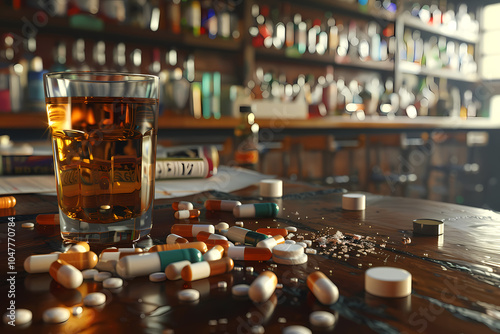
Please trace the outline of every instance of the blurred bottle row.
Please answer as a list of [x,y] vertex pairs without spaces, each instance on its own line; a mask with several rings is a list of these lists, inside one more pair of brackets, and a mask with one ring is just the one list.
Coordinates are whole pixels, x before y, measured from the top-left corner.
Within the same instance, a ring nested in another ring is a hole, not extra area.
[[267,48],[284,49],[287,56],[292,57],[298,57],[307,52],[311,54],[328,55],[336,57],[337,61],[342,61],[346,58],[351,59],[358,58],[363,61],[369,60],[376,61],[393,60],[396,46],[396,42],[394,34],[394,23],[382,23],[384,20],[366,22],[362,20],[348,19],[340,16],[336,18],[329,12],[319,14],[315,13],[309,16],[294,12],[289,3],[281,3],[280,6],[271,7],[265,4],[259,5],[255,3],[252,7],[253,24],[249,28],[249,33],[252,37],[252,45],[257,48]]
[[168,31],[174,34],[179,34],[183,31],[189,32],[196,36],[207,34],[211,38],[219,37],[229,39],[236,39],[240,37],[239,29],[240,11],[243,2],[230,0],[205,1],[189,0],[73,0],[66,1],[58,0],[11,0],[10,5],[15,9],[32,8],[46,12],[52,16],[69,17],[69,24],[74,27],[96,30],[104,30],[104,23],[121,24],[154,31],[163,30]]
[[289,102],[298,99],[305,99],[309,107],[309,117],[318,117],[330,115],[343,116],[363,121],[367,117],[377,117],[382,116],[390,118],[397,116],[403,116],[413,119],[420,116],[437,116],[468,119],[466,118],[488,116],[480,99],[476,97],[473,90],[448,83],[448,79],[431,77],[420,77],[413,75],[406,75],[401,86],[397,89],[392,78],[382,79],[379,75],[369,74],[360,74],[355,77],[345,77],[339,76],[335,79],[333,75],[333,67],[328,67],[326,75],[316,77],[312,75],[301,74],[297,78],[287,81],[286,75],[266,72],[261,68],[257,69],[256,80],[249,84],[254,99],[274,100],[278,103]]

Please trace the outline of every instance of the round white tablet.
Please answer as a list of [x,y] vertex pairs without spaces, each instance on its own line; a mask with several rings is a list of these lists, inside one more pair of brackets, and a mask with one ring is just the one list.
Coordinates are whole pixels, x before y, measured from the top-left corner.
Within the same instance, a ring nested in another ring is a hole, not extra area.
[[342,208],[345,210],[365,210],[366,206],[366,197],[364,194],[350,193],[346,193],[348,194],[343,194],[342,199]]
[[412,282],[412,274],[403,269],[391,267],[377,267],[368,269],[365,273],[365,291],[375,296],[393,298],[405,297],[411,294]]
[[110,272],[98,272],[98,273],[94,275],[94,281],[99,282],[101,282],[113,276],[112,275]]
[[308,328],[303,326],[297,325],[293,325],[295,326],[289,326],[284,328],[282,332],[282,334],[312,334],[312,331]]
[[234,285],[231,290],[233,295],[237,297],[241,297],[248,296],[248,291],[250,286],[247,284],[236,284],[238,285]]
[[82,273],[84,279],[94,279],[95,275],[99,273],[100,272],[96,269],[85,269],[87,270],[83,270]]
[[34,223],[30,222],[24,222],[26,223],[22,223],[22,228],[27,228],[25,229],[34,228]]
[[96,306],[104,304],[106,301],[106,295],[100,292],[92,292],[94,293],[89,293],[88,295],[84,297],[83,302],[85,306]]
[[158,282],[165,281],[167,277],[166,276],[165,272],[156,272],[149,275],[149,280],[152,282]]
[[198,290],[192,289],[183,289],[185,290],[180,290],[178,293],[178,297],[180,301],[189,302],[193,302],[199,300],[200,296],[200,294]]
[[3,316],[3,322],[7,325],[12,322],[17,326],[21,326],[28,323],[32,320],[32,313],[30,310],[26,309],[15,309],[17,310],[7,311]]
[[334,314],[331,313],[326,311],[315,311],[310,314],[309,319],[311,325],[319,327],[329,327],[334,325],[336,319],[334,315]]
[[285,244],[296,244],[296,241],[294,240],[287,239],[289,240],[285,240]]
[[276,255],[280,257],[287,258],[294,258],[300,256],[305,253],[304,252],[304,247],[298,244],[289,244],[285,243],[283,244],[279,244],[274,247],[272,251],[273,255]]
[[286,265],[298,265],[306,263],[308,261],[308,257],[307,254],[302,254],[296,257],[281,257],[273,254],[272,258],[275,263]]
[[42,317],[44,322],[49,323],[61,323],[67,321],[70,317],[70,312],[65,308],[59,307],[56,307],[48,309],[44,312]]
[[441,220],[433,219],[429,219],[423,218],[425,219],[415,219],[413,222],[413,234],[419,234],[437,236],[444,234],[444,222]]
[[113,289],[122,287],[123,283],[123,280],[120,278],[116,278],[110,277],[112,278],[108,278],[103,281],[103,287]]
[[272,179],[265,179],[260,181],[259,186],[259,190],[261,198],[262,197],[282,197],[283,193],[283,184],[282,180]]

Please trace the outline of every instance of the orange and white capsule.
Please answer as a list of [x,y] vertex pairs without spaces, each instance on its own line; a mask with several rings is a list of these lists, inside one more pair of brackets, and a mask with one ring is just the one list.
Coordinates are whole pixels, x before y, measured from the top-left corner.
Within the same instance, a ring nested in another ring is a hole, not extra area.
[[37,224],[42,225],[59,225],[59,214],[39,214],[38,216],[37,214],[36,220]]
[[89,252],[79,253],[57,253],[53,254],[33,255],[28,257],[24,262],[24,269],[29,273],[38,273],[49,272],[51,264],[59,259],[64,261],[80,270],[94,268],[98,261],[97,255],[94,252],[90,251]]
[[254,280],[250,286],[248,293],[251,300],[257,303],[265,302],[271,297],[275,290],[277,285],[278,280],[276,275],[270,271],[264,271]]
[[13,196],[7,196],[3,197],[0,197],[0,209],[6,209],[13,208],[16,204],[16,198]]
[[206,240],[204,241],[208,248],[209,249],[210,249],[216,246],[214,245],[219,245],[223,247],[226,254],[227,254],[227,252],[228,248],[233,246],[235,245],[231,242],[227,240],[217,239],[213,239],[215,240]]
[[204,242],[196,241],[197,242],[180,243],[172,244],[156,245],[150,248],[149,251],[150,252],[168,251],[172,250],[183,249],[193,248],[199,250],[202,254],[207,252],[207,246]]
[[329,305],[333,304],[338,300],[339,296],[339,292],[337,287],[323,272],[317,271],[308,275],[307,280],[307,286],[315,296],[321,303],[325,305]]
[[102,251],[99,256],[99,261],[108,261],[113,260],[117,261],[123,257],[125,256],[134,255],[141,253],[144,251],[140,248],[107,248]]
[[223,240],[229,240],[224,236],[219,234],[211,233],[204,231],[202,231],[197,234],[196,239],[199,241],[214,240],[218,239]]
[[219,260],[213,261],[204,261],[190,264],[184,267],[181,272],[181,276],[183,280],[189,282],[213,276],[229,272],[234,268],[234,261],[230,258],[226,257]]
[[262,248],[243,246],[234,246],[228,248],[227,252],[228,256],[234,260],[262,261],[268,261],[272,256],[271,250],[267,248]]
[[166,243],[169,244],[183,243],[187,243],[190,242],[186,239],[176,234],[172,234],[174,233],[170,234],[169,234],[166,239]]
[[204,254],[203,255],[203,259],[206,261],[213,261],[221,259],[223,256],[225,251],[223,247],[220,245],[215,245],[214,247],[209,250]]
[[67,251],[68,252],[85,252],[90,251],[89,243],[82,241],[72,245]]
[[285,240],[283,236],[281,235],[276,235],[272,237],[261,241],[257,243],[256,247],[262,247],[267,248],[272,250],[276,245],[285,243]]
[[177,202],[173,202],[172,204],[172,208],[176,211],[183,210],[191,210],[194,208],[192,203],[187,201],[181,201]]
[[80,286],[83,282],[83,276],[80,270],[77,269],[73,266],[62,260],[57,260],[50,265],[49,272],[50,276],[57,282],[63,286],[68,289],[74,289]]
[[280,235],[284,237],[286,237],[288,234],[288,230],[287,230],[284,228],[260,228],[256,230],[256,232],[264,234],[273,236]]
[[194,209],[190,210],[181,210],[177,211],[174,213],[174,217],[177,219],[189,219],[196,218],[200,216],[200,210]]
[[214,225],[204,224],[174,224],[171,229],[171,233],[177,234],[178,235],[182,237],[196,237],[199,232],[204,231],[211,233],[215,233],[215,229]]
[[220,211],[225,211],[232,212],[234,208],[235,207],[242,204],[238,201],[226,200],[218,200],[210,199],[205,201],[204,205],[207,210]]

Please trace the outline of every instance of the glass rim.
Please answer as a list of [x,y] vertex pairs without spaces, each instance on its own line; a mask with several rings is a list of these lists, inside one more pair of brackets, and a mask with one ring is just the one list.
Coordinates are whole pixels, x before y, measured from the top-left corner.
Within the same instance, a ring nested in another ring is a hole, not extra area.
[[[59,71],[57,72],[50,72],[43,74],[43,75],[46,80],[57,79],[62,79],[74,81],[85,82],[91,82],[102,83],[111,82],[109,83],[118,82],[139,82],[143,81],[146,82],[150,81],[159,80],[159,76],[151,74],[130,73],[124,72],[102,71]],[[101,76],[122,76],[126,77],[139,78],[137,79],[106,80],[99,80],[85,79],[83,75],[98,77]],[[82,76],[81,77],[72,78],[66,77],[72,75]]]

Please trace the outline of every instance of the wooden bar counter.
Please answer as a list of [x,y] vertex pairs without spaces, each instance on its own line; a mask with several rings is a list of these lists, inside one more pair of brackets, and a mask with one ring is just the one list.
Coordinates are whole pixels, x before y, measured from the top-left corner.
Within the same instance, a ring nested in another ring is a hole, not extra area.
[[[272,260],[264,262],[234,261],[241,270],[189,283],[179,280],[154,283],[144,276],[125,281],[122,288],[112,290],[103,288],[102,283],[86,280],[79,288],[70,290],[58,285],[48,274],[27,274],[23,268],[23,262],[29,255],[63,251],[67,246],[62,242],[58,226],[36,226],[31,229],[21,228],[22,222],[35,222],[36,214],[57,212],[56,197],[30,194],[16,196],[18,203],[14,209],[0,211],[1,254],[0,259],[2,274],[0,298],[3,315],[12,299],[17,308],[27,308],[33,312],[33,321],[26,328],[16,328],[3,324],[0,333],[265,333],[281,333],[285,327],[293,325],[307,326],[314,333],[355,333],[366,332],[389,333],[477,333],[500,332],[500,214],[487,210],[423,200],[367,195],[366,211],[346,211],[341,208],[342,193],[337,189],[285,182],[283,198],[274,201],[281,207],[277,218],[239,219],[226,212],[208,212],[202,207],[206,198],[235,199],[245,203],[261,202],[256,185],[233,193],[207,192],[175,200],[189,200],[202,211],[200,218],[191,222],[212,223],[226,222],[232,227],[236,221],[243,221],[244,227],[253,230],[262,227],[278,227],[295,226],[298,230],[292,240],[302,238],[313,241],[311,248],[317,250],[317,255],[310,254],[307,264],[291,266],[273,264]],[[380,266],[403,268],[412,274],[412,292],[409,297],[395,299],[377,297],[364,292],[364,274],[367,269]],[[233,297],[230,288],[238,283],[250,284],[262,270],[273,270],[283,287],[277,289],[269,301],[259,304]],[[89,292],[101,291],[107,295],[107,302],[99,307],[83,307],[83,313],[59,325],[45,324],[42,319],[43,311],[51,307],[83,306],[82,300]],[[173,200],[156,200],[151,237],[139,242],[138,247],[149,247],[155,244],[163,244],[175,221],[171,204]],[[323,306],[308,289],[306,283],[307,275],[317,270],[323,271],[337,286],[341,296],[332,306]],[[440,237],[414,235],[412,221],[419,218],[430,218],[444,220],[444,234]],[[316,328],[309,323],[309,314],[319,310],[329,311],[337,317],[334,328]],[[192,304],[181,303],[177,298],[177,291],[191,286],[200,292],[200,301]],[[15,256],[15,269],[8,267],[11,254]],[[105,247],[91,245],[91,249],[98,254]],[[218,288],[219,281],[227,282],[227,289]],[[15,223],[15,235],[8,227],[10,221]],[[356,241],[353,234],[363,236]],[[402,242],[406,236],[411,242]]]

